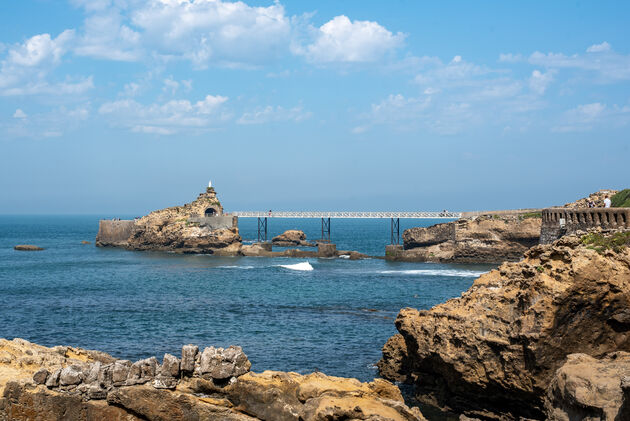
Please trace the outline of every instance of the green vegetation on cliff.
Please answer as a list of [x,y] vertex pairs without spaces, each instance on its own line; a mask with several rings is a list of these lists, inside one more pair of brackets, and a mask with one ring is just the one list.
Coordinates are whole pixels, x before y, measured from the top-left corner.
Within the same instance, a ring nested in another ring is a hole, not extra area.
[[611,197],[611,206],[614,207],[630,207],[630,189],[625,189],[620,191]]
[[615,252],[621,252],[625,247],[630,245],[630,232],[625,232],[617,232],[611,235],[605,235],[598,233],[591,233],[584,235],[581,239],[583,244],[587,245],[587,248],[594,250],[601,254],[606,250],[611,249]]

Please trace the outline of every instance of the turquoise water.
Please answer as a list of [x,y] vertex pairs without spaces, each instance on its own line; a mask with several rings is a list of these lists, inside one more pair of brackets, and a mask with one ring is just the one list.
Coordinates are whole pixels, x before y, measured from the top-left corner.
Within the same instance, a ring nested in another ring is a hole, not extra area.
[[[0,216],[0,337],[19,337],[48,346],[63,344],[101,350],[118,357],[134,360],[167,352],[179,355],[182,344],[193,343],[202,346],[240,344],[249,357],[256,372],[270,369],[304,373],[319,370],[331,375],[355,377],[364,381],[378,376],[374,365],[380,357],[382,345],[395,332],[394,319],[402,307],[429,308],[466,290],[477,275],[491,266],[388,262],[378,259],[355,261],[339,259],[227,258],[98,248],[80,243],[84,240],[93,241],[97,232],[99,216]],[[389,239],[389,220],[332,220],[332,236],[339,249],[350,249],[381,256]],[[304,229],[310,240],[319,237],[321,228],[319,220],[291,220],[269,219],[269,229],[272,236],[291,228]],[[241,235],[248,241],[256,237],[256,220],[241,219]],[[12,249],[15,244],[34,244],[47,248],[41,252],[19,252]],[[298,271],[282,266],[310,262],[313,271]],[[431,224],[436,221],[401,221],[401,228]]]

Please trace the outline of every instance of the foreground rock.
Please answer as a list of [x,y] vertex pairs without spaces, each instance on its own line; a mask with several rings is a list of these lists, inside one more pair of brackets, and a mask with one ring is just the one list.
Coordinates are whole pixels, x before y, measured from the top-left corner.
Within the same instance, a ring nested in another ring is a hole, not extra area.
[[313,247],[317,245],[306,241],[306,235],[303,231],[299,230],[288,230],[283,233],[275,237],[273,237],[272,241],[273,245],[284,247],[300,246]]
[[208,188],[205,193],[201,193],[195,201],[183,205],[155,211],[141,218],[131,221],[101,221],[95,245],[103,247],[107,246],[122,247],[133,250],[145,250],[168,251],[183,253],[199,253],[225,255],[239,255],[241,244],[241,238],[237,227],[232,217],[223,216],[223,209],[213,188]]
[[396,327],[400,333],[389,340],[383,349],[383,358],[379,363],[380,373],[387,378],[415,383],[417,397],[424,402],[464,412],[469,416],[514,419],[520,417],[544,419],[544,397],[556,370],[562,366],[568,354],[581,353],[597,357],[613,351],[630,351],[630,251],[619,243],[627,244],[630,235],[619,234],[601,236],[596,242],[590,235],[588,241],[576,236],[565,237],[550,245],[532,247],[520,263],[507,263],[475,280],[474,285],[459,298],[452,299],[427,311],[408,308],[401,310],[396,320]]
[[14,245],[14,250],[21,251],[41,251],[45,249],[35,245],[16,245],[15,247]]
[[539,213],[534,212],[530,213],[492,215],[483,215],[435,225],[430,227],[419,227],[405,230],[403,234],[404,250],[388,257],[393,260],[468,263],[501,263],[505,261],[516,261],[522,258],[525,251],[539,242],[542,219]]
[[125,360],[117,360],[106,354],[67,347],[45,348],[20,339],[9,341],[0,338],[0,420],[92,420],[96,419],[119,420],[304,420],[424,420],[418,409],[406,407],[397,387],[387,381],[378,379],[371,383],[362,383],[354,379],[339,378],[317,373],[307,375],[270,371],[258,374],[249,371],[252,365],[239,347],[219,348],[209,347],[201,351],[196,345],[183,346],[181,358],[166,353],[161,363],[154,357],[132,363]]
[[548,389],[545,405],[546,409],[546,419],[553,421],[567,421],[575,419],[595,421],[612,420],[630,420],[630,354],[625,352],[615,352],[599,360],[584,354],[572,354],[568,356],[567,361],[556,373]]

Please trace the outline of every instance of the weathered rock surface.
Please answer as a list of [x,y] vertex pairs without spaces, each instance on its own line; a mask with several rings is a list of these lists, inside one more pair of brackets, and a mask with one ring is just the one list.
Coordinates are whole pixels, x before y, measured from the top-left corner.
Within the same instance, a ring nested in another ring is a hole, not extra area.
[[599,360],[584,354],[572,354],[568,356],[565,364],[557,370],[548,389],[545,403],[546,419],[553,421],[567,421],[576,419],[594,421],[601,421],[630,420],[630,353],[621,351],[609,354]]
[[114,241],[105,240],[104,236],[99,235],[96,239],[96,246],[108,246],[123,247],[134,250],[146,250],[169,251],[181,253],[200,253],[226,255],[238,255],[241,247],[241,238],[237,227],[215,229],[189,221],[190,218],[204,216],[207,209],[212,209],[216,215],[221,215],[223,210],[214,189],[209,188],[207,192],[201,193],[195,201],[183,205],[155,211],[134,221],[119,221],[119,229],[124,235],[122,240]]
[[41,251],[45,249],[35,245],[16,245],[15,247],[14,245],[14,250],[21,251]]
[[591,194],[585,198],[579,199],[573,202],[565,204],[563,207],[568,208],[588,208],[588,204],[592,201],[596,207],[604,207],[604,200],[606,196],[611,197],[618,192],[617,190],[607,189],[603,189]]
[[306,235],[303,231],[299,230],[288,230],[283,233],[277,236],[272,238],[273,245],[285,247],[298,246],[302,246],[313,247],[317,245],[306,241]]
[[543,419],[544,410],[543,401],[548,384],[569,353],[582,353],[597,357],[616,350],[630,351],[630,252],[626,246],[617,252],[606,250],[599,253],[583,243],[580,237],[568,236],[550,245],[532,247],[520,263],[507,263],[475,280],[474,285],[459,298],[452,299],[429,310],[402,309],[396,320],[396,326],[401,335],[392,337],[385,346],[379,366],[382,376],[395,380],[405,380],[415,384],[417,397],[422,401],[446,408],[455,408],[469,416]]
[[226,420],[241,421],[268,420],[322,421],[326,420],[419,421],[424,420],[419,410],[405,405],[397,387],[387,381],[378,379],[371,383],[362,383],[354,379],[339,378],[317,373],[307,375],[270,371],[257,374],[249,371],[251,364],[240,347],[219,348],[207,347],[201,354],[195,345],[184,345],[181,358],[166,353],[161,364],[153,357],[133,363],[115,359],[103,353],[67,347],[45,348],[20,339],[9,341],[0,338],[0,420],[116,420],[120,421],[153,420]]
[[500,263],[506,261],[516,261],[522,258],[525,251],[539,242],[541,226],[541,219],[539,215],[513,214],[505,215],[483,215],[435,225],[430,227],[418,227],[405,230],[403,234],[404,250],[388,258],[395,260],[470,263]]

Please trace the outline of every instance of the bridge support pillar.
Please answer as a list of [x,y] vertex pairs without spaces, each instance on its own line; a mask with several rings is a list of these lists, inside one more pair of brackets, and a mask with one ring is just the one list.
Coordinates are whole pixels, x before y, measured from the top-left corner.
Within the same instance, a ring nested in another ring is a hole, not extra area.
[[398,218],[391,218],[391,244],[394,245],[399,245],[400,243],[400,219]]
[[262,243],[267,242],[267,217],[262,218],[258,216],[258,241],[259,243],[264,242]]
[[330,218],[322,218],[321,239],[321,241],[326,242],[331,242],[331,241]]

